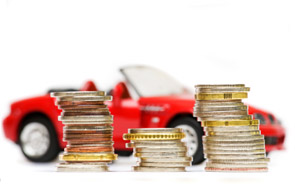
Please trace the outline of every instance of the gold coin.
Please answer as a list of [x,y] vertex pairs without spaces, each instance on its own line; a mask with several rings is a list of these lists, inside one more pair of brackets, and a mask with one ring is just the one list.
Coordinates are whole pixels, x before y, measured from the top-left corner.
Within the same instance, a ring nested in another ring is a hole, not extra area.
[[244,126],[259,125],[259,120],[231,120],[229,121],[202,121],[201,123],[203,127],[207,127],[220,126]]
[[127,133],[129,134],[124,134],[123,137],[124,140],[177,140],[185,138],[185,134],[183,133],[133,133]]
[[195,99],[198,100],[227,100],[240,99],[244,99],[248,97],[248,93],[246,92],[233,92],[231,93],[199,93],[195,95]]
[[117,155],[112,153],[77,153],[66,153],[60,156],[60,160],[69,161],[76,161],[74,162],[81,161],[110,161],[115,160],[117,159]]

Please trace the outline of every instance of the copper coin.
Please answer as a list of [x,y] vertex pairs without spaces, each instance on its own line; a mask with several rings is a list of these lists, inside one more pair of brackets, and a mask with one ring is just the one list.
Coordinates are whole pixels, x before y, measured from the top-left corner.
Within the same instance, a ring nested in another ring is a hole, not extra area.
[[71,130],[64,130],[64,134],[68,134],[66,135],[73,134],[112,134],[113,130],[112,132],[112,129],[104,130],[99,129],[93,130],[95,129],[79,130],[73,130],[69,129]]
[[89,116],[94,115],[110,115],[110,112],[62,112],[61,115],[64,116],[86,116],[91,115]]
[[67,152],[72,152],[76,153],[85,152],[90,153],[105,152],[112,152],[114,151],[113,147],[68,147],[64,149],[66,153]]

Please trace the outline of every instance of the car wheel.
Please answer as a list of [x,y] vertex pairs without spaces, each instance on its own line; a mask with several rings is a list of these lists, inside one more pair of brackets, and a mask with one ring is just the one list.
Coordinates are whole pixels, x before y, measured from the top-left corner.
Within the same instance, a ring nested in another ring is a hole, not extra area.
[[29,160],[36,162],[47,162],[52,160],[56,158],[60,150],[58,143],[56,134],[53,126],[51,122],[48,118],[41,116],[35,116],[25,120],[22,124],[20,131],[19,140],[20,146],[23,153]]
[[188,151],[188,155],[192,156],[193,160],[192,164],[198,164],[204,161],[203,146],[202,142],[203,130],[199,122],[195,119],[191,117],[181,117],[183,118],[178,118],[173,121],[169,124],[169,127],[178,128],[182,128],[186,135],[186,137],[182,140],[187,143]]

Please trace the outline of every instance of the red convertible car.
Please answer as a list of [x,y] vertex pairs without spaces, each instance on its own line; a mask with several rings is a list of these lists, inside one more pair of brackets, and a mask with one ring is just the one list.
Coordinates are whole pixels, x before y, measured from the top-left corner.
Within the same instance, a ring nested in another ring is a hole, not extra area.
[[[133,67],[127,67],[120,70],[125,78],[125,82],[120,82],[108,93],[113,96],[113,100],[107,103],[111,112],[114,116],[114,131],[113,135],[114,143],[114,148],[119,155],[129,155],[133,152],[124,146],[126,142],[122,138],[123,133],[127,133],[129,128],[182,127],[187,135],[185,139],[189,149],[188,153],[194,157],[193,164],[201,163],[204,159],[202,141],[203,130],[198,121],[192,116],[194,103],[194,95],[174,79],[162,72],[150,67],[142,66],[135,66]],[[61,112],[55,104],[54,99],[50,97],[49,92],[52,91],[66,91],[64,90],[52,90],[44,95],[15,102],[11,106],[11,113],[3,120],[3,126],[6,137],[14,142],[19,144],[23,153],[29,160],[37,162],[45,162],[55,159],[58,154],[66,145],[62,138],[63,134],[62,124],[57,118]],[[267,152],[274,150],[282,149],[285,136],[285,130],[273,114],[249,106],[249,113],[253,114],[254,118],[259,119],[261,123],[260,129],[265,138]],[[80,90],[87,91],[98,90],[93,82],[89,80]]]

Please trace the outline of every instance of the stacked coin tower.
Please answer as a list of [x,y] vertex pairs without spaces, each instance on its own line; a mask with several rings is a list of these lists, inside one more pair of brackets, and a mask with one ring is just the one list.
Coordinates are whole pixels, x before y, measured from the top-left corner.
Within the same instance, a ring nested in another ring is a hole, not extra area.
[[124,134],[123,137],[124,140],[131,140],[131,142],[126,144],[126,148],[133,148],[134,152],[134,156],[139,158],[138,161],[138,165],[133,167],[134,171],[158,172],[165,171],[185,171],[185,167],[191,165],[192,158],[187,156],[187,148],[185,143],[181,141],[185,136],[181,128],[140,128],[136,129],[129,129],[128,134]]
[[248,115],[248,107],[241,100],[247,98],[250,88],[245,86],[244,84],[232,84],[228,85],[195,85],[196,92],[195,96],[196,102],[194,108],[194,115],[201,122],[206,134],[203,138],[204,154],[207,159],[205,171],[268,171],[267,164],[269,159],[265,157],[265,145],[264,136],[260,134],[259,125],[259,120],[254,120],[251,115]]
[[113,121],[113,117],[110,113],[108,108],[104,103],[104,101],[108,101],[113,98],[110,96],[106,96],[104,91],[78,91],[76,92],[55,92],[51,93],[51,96],[56,98],[56,105],[58,105],[59,109],[62,109],[62,113],[59,119],[65,125],[63,128],[63,140],[67,142],[67,145],[62,156],[61,154],[60,159],[64,161],[58,165],[58,171],[108,171],[108,164],[118,156],[114,153],[112,137],[113,129],[112,125]]

